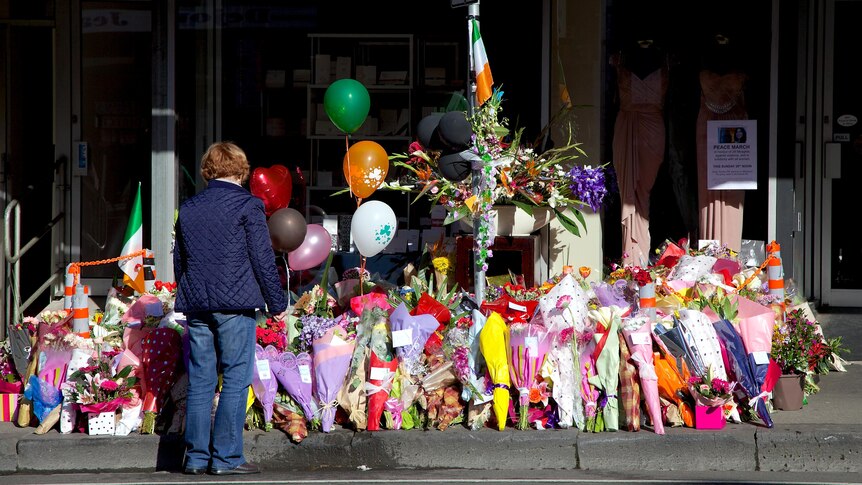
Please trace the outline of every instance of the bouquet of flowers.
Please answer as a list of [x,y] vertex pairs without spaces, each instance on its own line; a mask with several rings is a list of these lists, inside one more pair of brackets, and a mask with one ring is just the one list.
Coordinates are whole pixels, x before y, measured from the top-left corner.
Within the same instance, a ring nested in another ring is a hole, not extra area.
[[692,395],[700,405],[711,407],[722,406],[733,399],[733,392],[737,383],[727,381],[713,376],[713,366],[710,365],[705,376],[691,376],[688,383]]
[[[540,386],[536,379],[544,363],[553,336],[549,334],[544,326],[535,324],[511,325],[510,330],[509,364],[510,380],[519,393],[518,419],[516,423],[517,429],[521,430],[528,429],[529,425],[528,414],[530,403],[535,403],[540,399],[531,399],[535,395],[541,395],[546,389],[547,384]],[[547,396],[543,400],[547,405]]]
[[20,393],[23,387],[19,376],[14,366],[10,345],[8,340],[3,340],[0,344],[0,393]]
[[[528,212],[534,207],[549,207],[560,217],[569,222],[565,227],[574,233],[579,233],[576,224],[563,213],[569,209],[583,223],[579,208],[586,205],[598,211],[607,192],[603,167],[580,166],[576,160],[586,155],[577,143],[570,138],[563,146],[540,153],[530,144],[522,143],[523,128],[510,133],[508,119],[502,116],[502,91],[498,91],[469,118],[475,141],[470,151],[482,160],[491,176],[490,192],[492,204],[513,204]],[[386,188],[407,191],[418,191],[433,202],[445,206],[449,214],[448,223],[469,215],[475,209],[470,199],[475,195],[470,180],[448,180],[442,175],[440,167],[441,152],[414,141],[410,146],[407,153],[392,155],[393,165],[406,169],[406,174],[395,183],[387,184]]]
[[[502,91],[496,89],[491,97],[468,118],[472,133],[472,145],[460,153],[462,159],[455,161],[449,156],[442,157],[442,152],[415,142],[410,145],[407,153],[393,155],[391,159],[394,166],[403,168],[406,173],[395,182],[384,184],[385,189],[418,192],[417,198],[425,196],[434,204],[442,205],[449,212],[444,224],[475,215],[489,222],[493,204],[514,205],[531,215],[534,207],[549,207],[564,228],[576,235],[580,234],[578,223],[586,229],[581,207],[589,207],[595,211],[599,209],[607,192],[604,167],[582,166],[577,159],[586,155],[570,134],[565,144],[540,153],[535,144],[522,143],[523,128],[512,132],[508,129],[508,119],[502,116]],[[483,265],[495,236],[486,227],[480,231],[475,250],[478,264]],[[481,171],[481,183],[474,189],[468,176],[469,171],[453,170],[445,164],[469,163]]]
[[287,337],[285,323],[282,321],[276,321],[271,318],[266,318],[258,317],[255,331],[257,344],[263,347],[272,346],[280,352],[283,352],[287,346]]
[[356,321],[343,314],[339,324],[329,328],[320,336],[316,335],[311,344],[313,350],[312,355],[315,381],[314,392],[319,408],[322,432],[329,432],[335,419],[337,404],[336,398],[345,380],[354,350],[356,337]]
[[[780,367],[783,374],[803,374],[807,376],[806,381],[812,380],[811,374],[824,374],[828,372],[828,364],[833,360],[833,356],[845,351],[841,343],[841,338],[825,339],[816,322],[808,319],[805,314],[805,309],[797,308],[787,312],[784,324],[777,326],[772,336],[772,350],[771,355]],[[807,382],[807,388],[812,391],[816,388]]]
[[68,380],[61,389],[67,401],[78,404],[82,412],[98,413],[115,411],[123,405],[137,398],[137,392],[133,389],[137,381],[137,377],[131,376],[132,366],[128,365],[124,367],[115,374],[112,370],[111,358],[105,353],[99,353],[96,357],[90,359],[89,365],[81,368],[71,374]]

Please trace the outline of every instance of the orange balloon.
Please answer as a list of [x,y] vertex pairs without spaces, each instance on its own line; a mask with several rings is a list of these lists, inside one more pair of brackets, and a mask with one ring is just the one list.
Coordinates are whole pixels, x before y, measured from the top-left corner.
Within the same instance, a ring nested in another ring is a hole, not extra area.
[[389,167],[388,155],[383,147],[374,141],[363,140],[351,145],[343,160],[343,169],[344,175],[354,195],[359,198],[366,198],[382,185],[387,175]]

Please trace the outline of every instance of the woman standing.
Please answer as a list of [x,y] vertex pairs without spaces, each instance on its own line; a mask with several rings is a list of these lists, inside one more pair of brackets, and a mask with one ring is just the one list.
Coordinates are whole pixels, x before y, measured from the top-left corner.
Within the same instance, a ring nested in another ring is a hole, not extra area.
[[[189,382],[185,431],[186,450],[184,474],[202,474],[208,471],[214,475],[259,473],[258,467],[246,461],[243,452],[243,434],[247,396],[253,373],[255,340],[255,309],[268,310],[277,321],[284,318],[287,305],[276,268],[263,203],[241,186],[248,179],[250,167],[245,152],[231,142],[217,142],[210,146],[201,161],[201,174],[208,183],[207,188],[181,204],[176,223],[176,244],[174,252],[175,279],[178,285],[175,309],[187,315],[190,343]],[[214,422],[210,418],[219,372],[222,376],[221,392]]]

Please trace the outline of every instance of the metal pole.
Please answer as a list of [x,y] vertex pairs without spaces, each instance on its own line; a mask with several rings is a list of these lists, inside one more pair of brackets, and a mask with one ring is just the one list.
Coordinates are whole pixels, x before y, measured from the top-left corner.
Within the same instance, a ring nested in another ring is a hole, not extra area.
[[[468,13],[467,17],[468,29],[468,57],[469,87],[468,100],[469,114],[473,116],[476,106],[476,75],[473,64],[473,44],[471,23],[474,19],[478,25],[480,22],[480,6],[478,2],[468,5]],[[484,300],[485,292],[485,273],[475,256],[474,251],[474,292],[477,303],[481,305]],[[473,246],[475,250],[479,240],[480,226],[484,220],[480,214],[474,212],[473,217]],[[481,169],[472,169],[472,188],[474,195],[479,195],[480,183],[482,175]]]

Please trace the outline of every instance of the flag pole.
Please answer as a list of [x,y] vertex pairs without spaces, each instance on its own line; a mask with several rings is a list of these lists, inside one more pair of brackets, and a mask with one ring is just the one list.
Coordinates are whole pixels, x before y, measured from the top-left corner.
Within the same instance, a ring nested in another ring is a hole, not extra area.
[[[480,22],[480,5],[477,1],[468,5],[467,25],[468,43],[468,69],[469,77],[468,110],[469,116],[473,115],[477,106],[476,95],[477,85],[473,55],[472,22],[474,19],[479,26]],[[474,292],[477,304],[481,305],[484,300],[485,292],[485,272],[475,255],[475,249],[479,241],[480,225],[485,223],[481,214],[473,212],[473,227],[474,265]],[[472,171],[471,183],[473,194],[478,197],[480,190],[482,170],[474,165]]]

